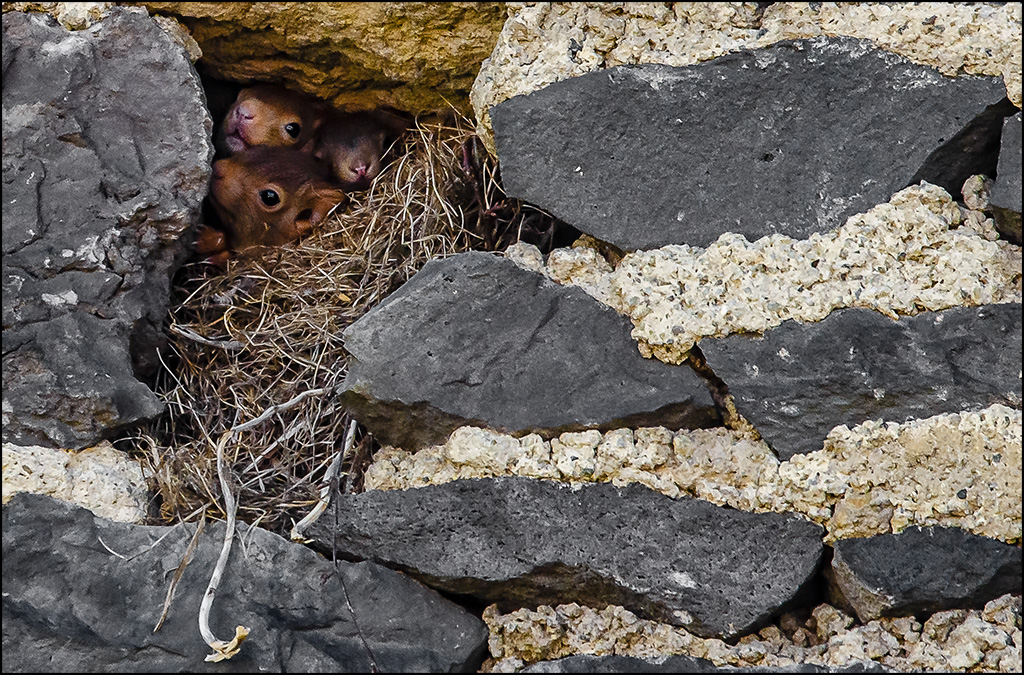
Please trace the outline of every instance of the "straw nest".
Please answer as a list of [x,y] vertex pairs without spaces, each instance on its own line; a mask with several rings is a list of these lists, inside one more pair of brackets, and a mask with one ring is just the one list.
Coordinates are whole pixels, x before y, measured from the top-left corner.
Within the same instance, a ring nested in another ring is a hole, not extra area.
[[[226,272],[196,260],[186,265],[176,278],[163,366],[154,388],[169,407],[166,416],[127,441],[152,470],[163,522],[193,519],[202,508],[219,518],[223,502],[217,476],[215,445],[228,430],[264,416],[264,420],[232,435],[225,449],[238,502],[238,518],[281,533],[308,513],[318,499],[329,464],[342,449],[350,418],[333,393],[346,374],[347,357],[341,336],[345,328],[403,284],[429,260],[469,250],[499,250],[521,239],[549,245],[554,226],[550,218],[503,198],[494,164],[473,135],[471,121],[457,117],[443,122],[418,124],[390,153],[395,157],[367,192],[353,194],[314,234],[256,260],[232,260]],[[350,492],[361,490],[360,475],[375,447],[370,436],[358,429],[343,462],[339,488]]]

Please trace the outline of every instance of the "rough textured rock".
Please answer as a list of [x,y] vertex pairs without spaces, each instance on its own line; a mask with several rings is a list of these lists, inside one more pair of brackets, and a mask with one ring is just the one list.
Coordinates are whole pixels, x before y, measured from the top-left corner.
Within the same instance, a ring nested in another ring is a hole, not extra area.
[[380,440],[410,449],[443,442],[454,429],[469,423],[518,434],[536,432],[546,436],[593,427],[639,426],[704,427],[718,422],[707,386],[689,367],[678,368],[641,358],[629,336],[629,321],[577,289],[563,287],[496,255],[472,252],[428,263],[409,282],[345,331],[345,347],[353,356],[343,388],[344,402]]
[[160,413],[164,406],[137,377],[152,373],[168,300],[170,278],[187,251],[181,238],[198,219],[210,171],[212,129],[196,74],[183,51],[140,9],[114,8],[106,19],[84,31],[68,32],[47,15],[12,13],[3,14],[3,439],[10,442],[82,448]]
[[671,363],[683,363],[693,343],[707,336],[722,337],[734,333],[760,333],[789,319],[805,322],[820,321],[836,308],[857,307],[871,309],[893,317],[960,306],[1021,302],[1021,248],[1000,240],[991,220],[978,211],[968,211],[966,217],[945,191],[925,183],[896,193],[890,201],[850,218],[840,229],[800,240],[777,235],[750,242],[738,235],[725,235],[706,249],[675,245],[626,255],[613,272],[603,273],[587,262],[566,278],[551,267],[555,252],[549,256],[548,273],[561,282],[578,284],[632,319],[641,353]]
[[815,572],[822,553],[820,527],[793,515],[741,513],[692,499],[672,500],[637,484],[620,489],[603,483],[575,488],[553,482],[519,478],[462,481],[404,491],[375,491],[341,497],[336,524],[318,521],[309,534],[324,549],[335,543],[342,554],[375,561],[404,570],[434,587],[516,607],[561,601],[622,605],[705,636],[734,636],[764,621],[792,600]]
[[989,205],[994,214],[1000,230],[1009,240],[1021,246],[1022,174],[1022,115],[1018,111],[1015,116],[1006,119],[1003,126],[999,159],[997,170],[998,174],[990,196]]
[[815,3],[793,2],[759,3],[576,3],[525,3],[513,6],[493,52],[484,63],[471,93],[481,139],[494,152],[488,108],[514,96],[536,91],[551,83],[598,70],[622,65],[656,63],[680,67],[714,58],[736,49],[765,47],[781,40],[831,36],[862,38],[920,64],[932,66],[950,78],[963,73],[1003,77],[1009,99],[1021,107],[1021,7],[1019,3]]
[[802,238],[839,227],[848,217],[883,201],[905,187],[933,152],[1005,93],[996,78],[946,78],[935,70],[873,47],[867,42],[843,37],[781,42],[765,49],[731,53],[709,62],[685,67],[654,65],[615,68],[559,82],[527,96],[512,98],[490,109],[506,193],[539,206],[596,238],[626,249],[643,249],[672,244],[707,246],[725,232],[740,233],[750,240],[777,233]]
[[35,12],[45,12],[51,14],[61,25],[70,30],[78,30],[86,28],[103,19],[108,13],[114,2],[4,2],[2,11]]
[[38,446],[20,446],[3,443],[3,468],[2,499],[5,504],[18,492],[28,492],[47,495],[83,506],[101,517],[121,522],[141,523],[146,519],[150,496],[146,483],[146,476],[141,464],[115,448],[107,441],[94,447],[75,452]]
[[688,656],[671,656],[648,659],[619,655],[606,656],[578,655],[551,661],[538,662],[523,669],[522,672],[535,673],[626,673],[631,672],[654,673],[752,673],[773,672],[796,673],[838,673],[893,672],[879,664],[869,661],[856,662],[843,667],[834,668],[810,664],[801,664],[782,666],[737,668],[729,666],[717,666],[709,660]]
[[486,629],[478,619],[409,578],[371,563],[333,565],[307,548],[260,529],[240,526],[244,546],[236,541],[210,615],[211,630],[219,637],[228,637],[237,623],[252,629],[239,654],[225,664],[207,664],[202,660],[210,651],[197,630],[197,614],[223,540],[223,522],[207,529],[181,578],[165,624],[154,633],[168,585],[192,537],[194,526],[152,527],[125,525],[100,519],[80,508],[42,496],[22,494],[3,507],[3,669],[15,672],[51,671],[90,672],[110,671],[197,672],[250,671],[369,671],[372,658],[379,672],[447,672],[474,669],[484,654]]
[[1020,595],[1022,591],[1021,563],[1021,547],[974,535],[956,528],[934,527],[912,527],[900,533],[836,541],[830,577],[834,600],[852,608],[863,623],[884,616],[898,616],[931,614],[941,610],[983,607],[987,602],[1006,594]]
[[989,203],[1005,208],[1021,212],[1022,192],[1022,119],[1021,114],[1018,110],[1017,114],[1004,120],[1001,141],[1001,151],[999,156],[998,177],[993,187]]
[[1021,540],[1021,411],[997,404],[979,411],[940,415],[901,423],[869,421],[852,429],[842,425],[830,431],[821,450],[780,462],[764,442],[727,428],[671,432],[661,428],[563,434],[549,443],[532,434],[519,439],[467,426],[456,431],[445,444],[412,452],[388,447],[376,453],[364,476],[366,489],[404,489],[459,479],[516,475],[570,481],[604,481],[619,486],[637,482],[670,497],[685,495],[747,511],[799,512],[827,528],[826,541],[901,531],[912,525],[945,525],[1014,544]]
[[781,459],[819,449],[832,427],[879,418],[900,422],[910,418],[923,418],[942,413],[982,408],[1000,402],[1021,405],[1021,307],[1020,303],[946,310],[893,320],[869,310],[847,309],[834,312],[820,323],[804,324],[789,321],[759,337],[740,335],[700,342],[708,364],[728,386],[740,415],[753,424]]
[[989,178],[995,178],[1000,149],[1000,144],[1005,118],[1014,114],[1018,109],[1005,97],[1001,102],[990,104],[956,134],[930,154],[921,167],[909,182],[914,185],[924,181],[941,187],[949,194],[960,200],[965,182],[973,176],[983,175]]
[[231,81],[286,83],[337,104],[370,107],[379,101],[410,112],[448,111],[450,102],[461,108],[468,108],[467,94],[483,60],[491,51],[506,17],[503,3],[323,3],[316,5],[295,2],[235,3],[144,2],[151,11],[172,15],[188,26],[203,52],[203,62],[214,76]]
[[[846,672],[870,669],[910,672],[960,671],[1019,672],[1021,660],[1021,596],[1005,595],[987,604],[983,610],[954,610],[938,612],[922,623],[911,617],[885,618],[857,626],[854,618],[825,603],[810,611],[786,613],[776,622],[731,644],[715,639],[701,639],[678,627],[640,619],[621,607],[610,606],[600,610],[574,604],[538,607],[536,611],[521,609],[502,616],[493,604],[482,613],[491,633],[489,641],[492,658],[485,662],[484,671],[505,673],[519,671],[524,665],[578,655],[637,657],[659,662],[677,655],[709,660],[717,667],[758,667],[773,670],[822,668]],[[539,670],[559,665],[550,663],[538,665]]]

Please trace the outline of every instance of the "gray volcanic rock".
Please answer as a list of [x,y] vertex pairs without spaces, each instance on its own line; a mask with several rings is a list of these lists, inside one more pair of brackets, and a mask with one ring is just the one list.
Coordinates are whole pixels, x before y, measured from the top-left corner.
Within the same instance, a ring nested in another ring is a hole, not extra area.
[[794,599],[817,570],[822,553],[822,527],[799,517],[774,513],[752,514],[685,497],[675,500],[635,483],[622,488],[604,483],[575,485],[517,477],[457,481],[409,490],[375,491],[341,497],[335,519],[320,519],[309,534],[323,551],[335,545],[341,555],[371,560],[406,571],[432,587],[498,603],[503,611],[541,604],[580,603],[597,609],[614,603],[646,617],[680,625],[703,637],[727,637],[743,633],[767,620]]
[[197,76],[183,50],[142,9],[113,7],[108,17],[88,30],[69,32],[46,14],[3,13],[3,441],[80,448],[161,413],[164,406],[139,378],[152,373],[167,308],[171,276],[188,252],[182,236],[197,222],[210,173],[212,127]]
[[867,210],[906,186],[931,153],[951,139],[979,113],[1006,95],[1000,78],[960,77],[953,79],[858,39],[824,38],[780,42],[763,49],[731,53],[703,63],[678,68],[661,65],[620,66],[561,81],[536,92],[504,101],[490,110],[506,194],[535,204],[595,237],[627,249],[652,248],[676,242],[705,247],[725,232],[738,232],[751,241],[776,232],[799,238],[840,226],[848,216]]
[[515,434],[536,432],[548,437],[568,431],[626,426],[665,426],[673,429],[706,427],[720,422],[706,384],[687,366],[677,367],[641,357],[630,335],[631,322],[577,288],[562,286],[496,255],[473,252],[428,262],[407,284],[344,331],[345,347],[353,356],[343,388],[344,401],[358,419],[384,442],[410,449],[444,442],[454,429],[469,423]]
[[885,616],[905,616],[913,614],[928,614],[949,609],[981,608],[989,601],[1008,593],[1020,595],[1022,591],[1022,555],[1020,547],[973,534],[957,528],[914,526],[900,533],[841,540],[834,543],[835,553],[830,574],[830,585],[836,600],[852,608],[863,623]]
[[1017,111],[1017,115],[1004,119],[999,158],[997,169],[997,178],[991,192],[990,203],[1020,213],[1022,209],[1022,119],[1021,112]]
[[3,507],[3,656],[5,672],[260,672],[369,672],[372,660],[379,672],[451,672],[477,669],[484,655],[488,633],[482,621],[412,579],[372,563],[331,563],[307,548],[266,531],[242,525],[225,570],[210,615],[210,628],[219,639],[229,639],[239,623],[252,631],[236,657],[218,664],[203,662],[211,651],[201,638],[197,623],[199,608],[223,542],[223,522],[207,528],[183,574],[165,623],[154,633],[169,584],[192,537],[195,526],[155,527],[129,525],[100,519],[85,509],[46,497],[20,493]]
[[893,320],[869,309],[837,310],[820,322],[804,324],[789,320],[761,336],[739,335],[704,339],[699,343],[708,365],[735,396],[736,410],[752,423],[781,459],[821,449],[826,434],[838,424],[854,425],[875,418],[896,422],[985,407],[994,403],[1021,406],[1021,305],[1017,303],[952,309]]
[[955,199],[961,200],[963,186],[966,180],[975,174],[995,178],[1001,145],[1001,139],[1005,118],[1018,111],[1008,97],[999,102],[990,105],[966,125],[960,132],[929,155],[924,164],[911,179],[910,183],[915,185],[923,181],[942,187]]
[[1022,176],[1022,117],[1019,110],[1016,115],[1004,120],[996,179],[990,197],[990,206],[1000,231],[1004,237],[1021,246]]
[[747,667],[717,666],[710,660],[684,655],[675,655],[650,659],[619,655],[601,656],[582,654],[554,660],[535,663],[523,668],[521,672],[534,673],[770,673],[774,672],[791,673],[881,673],[894,672],[877,662],[868,660],[854,661],[843,666],[829,667],[812,664],[803,664]]

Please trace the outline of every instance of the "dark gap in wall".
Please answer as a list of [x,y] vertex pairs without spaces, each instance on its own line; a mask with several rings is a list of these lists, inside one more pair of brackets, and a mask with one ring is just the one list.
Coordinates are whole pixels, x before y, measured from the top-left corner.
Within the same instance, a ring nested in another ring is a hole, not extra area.
[[995,179],[1004,118],[1016,113],[1018,109],[1006,97],[986,107],[984,111],[976,116],[954,136],[932,152],[910,180],[908,186],[917,184],[922,180],[944,188],[956,201],[963,202],[962,189],[965,180],[974,175],[984,175]]

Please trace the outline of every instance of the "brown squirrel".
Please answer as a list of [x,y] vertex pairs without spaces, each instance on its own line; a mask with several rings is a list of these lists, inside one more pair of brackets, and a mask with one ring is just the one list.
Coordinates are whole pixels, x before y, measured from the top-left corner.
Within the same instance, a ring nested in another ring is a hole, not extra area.
[[343,112],[331,110],[327,115],[312,146],[313,156],[330,166],[333,175],[343,188],[350,191],[367,189],[382,169],[383,158],[387,147],[409,128],[410,122],[395,110],[388,108],[379,108],[372,111]]
[[278,146],[304,150],[309,149],[330,108],[318,99],[280,86],[263,84],[246,88],[240,91],[224,119],[216,138],[215,147],[220,155],[229,155],[254,146]]
[[260,146],[246,149],[214,162],[209,199],[224,226],[224,233],[209,227],[201,228],[197,243],[197,251],[217,264],[225,264],[231,248],[243,255],[260,254],[263,249],[288,243],[308,233],[325,218],[334,207],[347,199],[346,193],[330,180],[328,168],[309,154],[288,148]]

